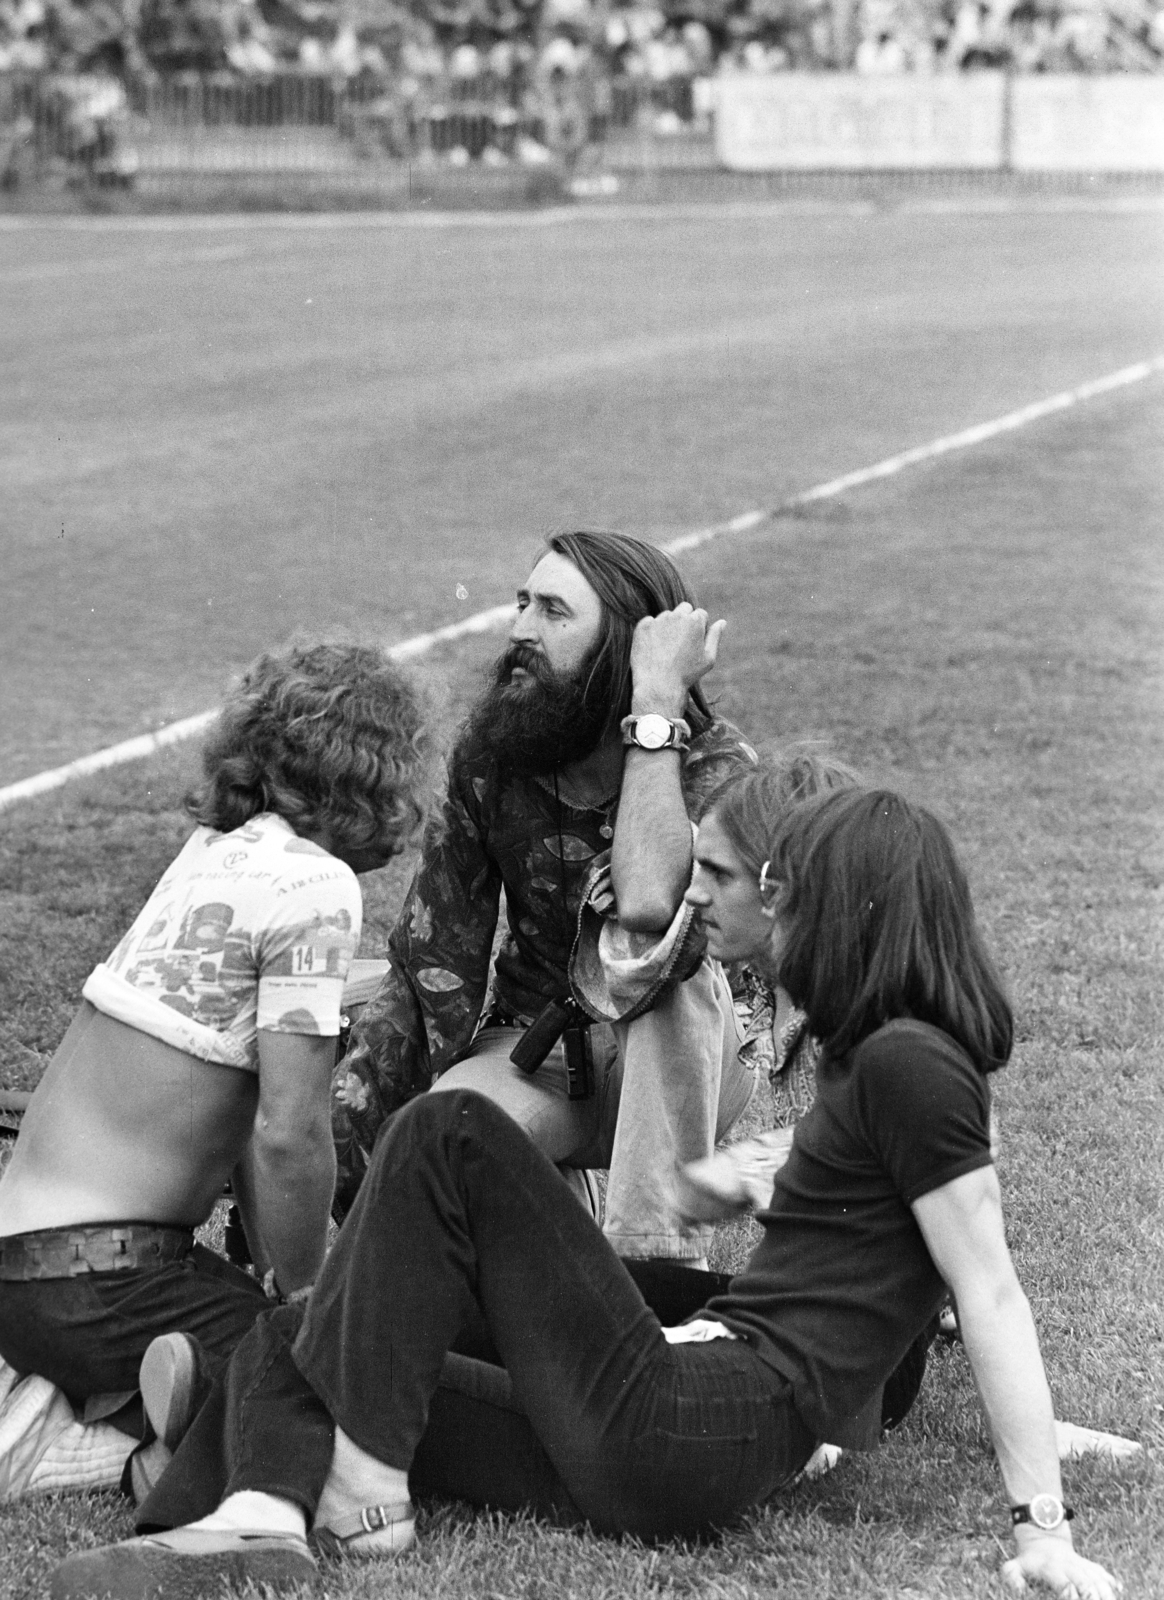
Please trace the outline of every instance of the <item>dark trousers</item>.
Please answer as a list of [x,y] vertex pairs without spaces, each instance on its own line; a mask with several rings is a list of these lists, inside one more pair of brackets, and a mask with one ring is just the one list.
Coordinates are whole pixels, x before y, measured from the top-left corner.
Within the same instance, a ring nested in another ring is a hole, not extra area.
[[[524,1507],[649,1539],[695,1535],[731,1521],[799,1470],[815,1443],[792,1406],[789,1384],[740,1340],[669,1346],[638,1285],[544,1157],[507,1116],[479,1094],[459,1091],[417,1098],[385,1127],[359,1195],[322,1273],[301,1329],[292,1307],[263,1317],[245,1341],[139,1518],[139,1526],[171,1525],[206,1513],[223,1493],[252,1488],[292,1499],[312,1514],[330,1463],[333,1421],[378,1460],[411,1471],[414,1491],[443,1493],[506,1509]],[[505,1369],[449,1352],[484,1332]]]
[[[74,1278],[0,1282],[0,1355],[20,1374],[38,1373],[57,1385],[83,1415],[90,1399],[136,1392],[140,1362],[149,1343],[160,1334],[182,1330],[199,1338],[213,1366],[224,1364],[268,1303],[255,1280],[204,1246],[197,1244],[180,1260],[139,1270],[80,1274]],[[125,1432],[141,1438],[144,1426],[139,1399],[133,1399],[116,1411],[105,1408],[88,1416],[105,1415]]]

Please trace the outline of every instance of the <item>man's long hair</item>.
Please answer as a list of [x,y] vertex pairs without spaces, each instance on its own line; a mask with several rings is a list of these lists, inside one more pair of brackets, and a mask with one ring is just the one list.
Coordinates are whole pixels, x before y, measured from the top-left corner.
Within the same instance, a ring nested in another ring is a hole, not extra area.
[[325,836],[335,845],[359,849],[374,846],[393,851],[404,848],[423,823],[426,810],[430,743],[420,698],[407,675],[378,647],[344,643],[317,643],[262,655],[246,669],[207,735],[202,752],[202,781],[185,796],[185,809],[197,822],[226,833],[265,811],[282,816],[300,836]]
[[[672,609],[684,601],[696,605],[695,596],[669,557],[652,545],[632,536],[606,531],[581,530],[551,535],[546,541],[546,549],[570,561],[593,588],[602,605],[602,622],[598,647],[590,666],[591,679],[610,684],[611,710],[608,728],[615,728],[630,711],[632,686],[630,659],[634,627],[642,618]],[[686,717],[695,736],[706,729],[714,715],[698,682],[690,691]]]
[[959,1043],[982,1073],[1005,1064],[1013,1045],[1013,1011],[977,927],[969,887],[946,829],[932,813],[889,790],[838,789],[795,805],[776,821],[770,844],[768,878],[778,883],[777,910],[787,932],[777,967],[777,981],[806,1013],[810,1029],[830,1057],[839,1058],[887,1021],[909,1017],[935,1026]]
[[788,744],[778,750],[762,752],[758,766],[733,775],[708,801],[703,814],[713,816],[743,864],[756,878],[771,855],[771,841],[775,824],[792,806],[822,793],[858,787],[863,782],[856,771],[827,753],[820,745],[807,741]]

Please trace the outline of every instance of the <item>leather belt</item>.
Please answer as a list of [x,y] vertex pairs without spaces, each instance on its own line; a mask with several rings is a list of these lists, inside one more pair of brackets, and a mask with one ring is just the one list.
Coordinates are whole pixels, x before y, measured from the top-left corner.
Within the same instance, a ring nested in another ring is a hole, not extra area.
[[29,1281],[63,1279],[88,1274],[147,1269],[183,1258],[193,1246],[193,1229],[144,1223],[123,1223],[31,1232],[0,1238],[0,1281]]

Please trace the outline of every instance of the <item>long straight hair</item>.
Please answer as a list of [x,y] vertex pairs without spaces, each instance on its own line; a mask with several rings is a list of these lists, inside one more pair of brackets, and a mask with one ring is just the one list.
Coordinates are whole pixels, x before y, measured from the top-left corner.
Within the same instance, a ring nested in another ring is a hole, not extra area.
[[[629,535],[597,530],[579,530],[551,535],[546,541],[546,549],[569,560],[589,583],[602,603],[602,628],[597,649],[591,661],[591,678],[611,685],[611,714],[608,726],[616,726],[630,711],[632,685],[630,659],[634,627],[643,617],[654,616],[685,601],[696,605],[695,596],[669,557],[649,543]],[[699,683],[691,688],[686,716],[694,735],[704,731],[714,717]]]
[[1003,984],[979,934],[968,883],[946,829],[932,813],[891,791],[856,789],[827,793],[792,807],[776,824],[770,843],[769,877],[779,883],[777,909],[786,933],[777,968],[778,982],[807,1014],[810,1029],[829,1057],[839,1058],[887,1021],[907,1017],[932,1024],[957,1041],[984,1074],[1004,1065],[1013,1043],[1013,1015]]

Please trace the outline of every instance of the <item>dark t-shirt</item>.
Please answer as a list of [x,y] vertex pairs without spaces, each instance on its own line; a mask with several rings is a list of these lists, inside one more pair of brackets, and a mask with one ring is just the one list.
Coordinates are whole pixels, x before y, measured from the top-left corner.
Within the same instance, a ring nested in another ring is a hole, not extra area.
[[789,1160],[777,1175],[771,1207],[758,1215],[766,1234],[727,1295],[712,1301],[708,1309],[744,1338],[793,1384],[796,1408],[818,1439],[845,1446],[868,1443],[869,1414],[883,1383],[941,1304],[945,1289],[909,1205],[918,1198],[990,1162],[988,1082],[953,1039],[928,1024],[899,1019],[884,1026],[838,1062],[820,1062],[815,1105],[797,1126]]

